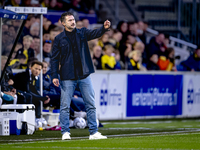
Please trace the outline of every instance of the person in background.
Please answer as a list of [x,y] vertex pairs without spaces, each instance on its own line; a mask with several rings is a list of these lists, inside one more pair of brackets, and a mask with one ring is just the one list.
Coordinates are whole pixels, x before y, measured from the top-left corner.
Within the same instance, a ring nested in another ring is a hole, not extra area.
[[49,0],[42,0],[41,2],[41,6],[44,7],[49,7]]
[[94,45],[93,52],[93,58],[92,58],[95,68],[95,69],[100,70],[102,69],[101,57],[103,56],[102,53],[102,48],[100,46],[96,45],[95,47]]
[[125,68],[124,63],[122,62],[120,58],[120,54],[119,50],[115,50],[114,52],[114,56],[116,61],[115,69],[118,70],[126,69]]
[[160,56],[157,63],[160,69],[161,70],[172,71],[173,69],[176,70],[174,67],[175,62],[175,58],[174,56],[175,52],[173,48],[168,48],[165,50],[165,54],[164,52],[163,55]]
[[145,46],[146,44],[146,36],[145,32],[146,30],[145,25],[143,21],[139,21],[138,24],[138,36],[141,40],[143,44],[144,43]]
[[60,33],[59,28],[55,28],[57,27],[50,29],[50,39],[52,42],[52,46],[54,41],[54,40],[56,36]]
[[83,24],[83,28],[84,27],[88,29],[90,28],[90,24],[88,19],[86,18],[85,18],[81,19],[81,20]]
[[[1,87],[1,92],[0,94],[3,101],[2,100],[2,104],[12,104],[10,103],[16,104],[17,102],[17,97],[16,90],[13,86],[14,83],[13,78],[13,74],[12,70],[8,65],[5,72],[5,73],[2,80]],[[3,70],[7,61],[8,57],[6,56],[1,56],[1,74]],[[0,104],[1,106],[1,102]]]
[[120,21],[117,26],[117,30],[122,33],[122,38],[120,42],[120,45],[126,44],[125,43],[127,39],[128,31],[128,23],[125,21]]
[[15,58],[18,50],[22,48],[22,44],[21,43],[17,43],[17,44],[15,48],[13,53],[12,54],[11,60]]
[[131,52],[130,52],[128,56],[129,56],[130,59],[128,63],[128,70],[140,70],[141,64],[140,65],[141,56],[141,52],[139,50],[135,50]]
[[27,35],[23,37],[23,48],[22,48],[18,50],[16,55],[15,58],[19,57],[18,56],[18,55],[23,54],[26,56],[26,60],[25,64],[27,64],[28,60],[29,58],[30,60],[30,58],[35,56],[34,50],[31,48],[30,47],[31,43],[33,39],[30,35]]
[[126,63],[129,62],[129,56],[128,56],[130,52],[132,52],[133,51],[132,44],[131,44],[127,42],[125,46],[124,47],[124,51],[122,51],[124,52],[120,51],[121,60],[122,60],[124,64],[128,64]]
[[111,38],[109,38],[109,43],[111,43],[115,49],[119,49],[121,38],[122,40],[122,33],[117,30],[114,30],[114,32]]
[[109,38],[113,38],[112,37],[114,33],[114,29],[112,28],[111,27],[107,33],[109,36]]
[[102,38],[101,36],[98,41],[98,45],[103,49],[106,44],[108,44],[109,38],[109,36],[106,32],[103,36],[102,34]]
[[83,28],[84,26],[83,27],[83,22],[80,20],[79,19],[76,23],[76,28],[79,29]]
[[147,65],[147,70],[160,70],[160,68],[157,64],[158,60],[158,55],[157,54],[153,54],[150,58],[150,59]]
[[35,105],[36,127],[37,126],[38,128],[40,123],[41,124],[45,122],[44,118],[41,118],[41,101],[45,104],[49,103],[50,99],[48,96],[44,97],[39,93],[39,87],[40,83],[39,79],[39,75],[43,67],[43,65],[41,62],[37,61],[33,61],[31,64],[29,69],[26,69],[26,71],[18,73],[14,76],[14,87],[18,90],[22,91],[25,94],[29,93],[27,94],[31,95],[32,102],[31,100],[30,102]]
[[10,36],[11,36],[15,39],[17,34],[16,33],[14,26],[10,25],[8,29],[8,30],[10,34]]
[[61,10],[63,8],[63,4],[58,0],[49,0],[49,9],[57,10]]
[[157,54],[160,58],[160,54],[161,56],[165,51],[164,45],[165,35],[163,33],[159,33],[158,35],[152,38],[151,39],[148,45],[147,50],[147,54],[148,58],[154,54]]
[[104,54],[101,59],[102,65],[102,69],[105,70],[115,70],[116,61],[114,56],[112,56],[112,55],[114,51],[114,49],[112,45],[106,45],[104,49]]
[[186,71],[200,71],[200,45],[199,45],[192,55],[190,55],[188,59],[182,62],[181,61],[181,66],[184,68],[181,70]]
[[43,35],[45,32],[49,32],[49,29],[52,24],[52,22],[48,19],[44,17],[43,20]]
[[56,87],[52,82],[52,79],[50,74],[49,65],[46,61],[41,62],[43,63],[43,96],[48,96],[50,99],[49,103],[45,104],[44,107],[49,107],[47,106],[54,107],[54,109],[59,109],[60,107],[60,97],[61,91],[60,87]]
[[2,24],[2,33],[7,32],[9,27],[7,24]]
[[43,42],[47,41],[45,40],[50,40],[50,33],[48,31],[44,31],[43,34]]
[[39,36],[40,31],[39,33],[40,30],[39,23],[37,22],[35,22],[31,25],[30,30],[30,34],[32,37],[37,36]]
[[21,3],[21,0],[7,0],[5,4],[5,6],[12,6],[19,7]]
[[34,50],[35,56],[37,59],[39,57],[40,51],[40,38],[38,36],[34,36],[33,39],[33,40],[30,47]]
[[50,65],[51,51],[52,45],[52,41],[50,40],[46,40],[45,42],[44,40],[43,47],[43,60],[47,62],[48,64],[49,65]]
[[129,34],[130,34],[135,38],[137,42],[141,42],[141,40],[138,35],[140,34],[138,33],[142,31],[140,29],[139,31],[138,23],[136,22],[129,22],[128,24],[128,28]]
[[168,66],[167,71],[177,71],[175,64],[175,58],[176,60],[175,56],[175,52],[174,48],[169,47],[169,48],[166,49],[166,54],[170,62]]
[[26,56],[22,53],[20,54],[14,59],[10,62],[9,66],[13,69],[26,69],[28,66],[26,62]]
[[36,20],[34,15],[30,14],[29,14],[27,18],[23,29],[22,36],[29,35],[30,35],[30,28],[31,26],[35,21]]
[[142,55],[142,59],[141,62],[144,67],[146,67],[148,62],[147,54],[145,50],[145,46],[144,43],[140,42],[136,42],[133,47],[134,50],[139,50],[140,51]]

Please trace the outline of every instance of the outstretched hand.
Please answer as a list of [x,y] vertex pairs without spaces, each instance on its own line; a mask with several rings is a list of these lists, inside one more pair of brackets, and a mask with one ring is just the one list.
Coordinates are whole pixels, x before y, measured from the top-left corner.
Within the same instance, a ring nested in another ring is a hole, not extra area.
[[111,24],[112,23],[108,20],[107,19],[104,23],[104,28],[106,29],[110,28]]

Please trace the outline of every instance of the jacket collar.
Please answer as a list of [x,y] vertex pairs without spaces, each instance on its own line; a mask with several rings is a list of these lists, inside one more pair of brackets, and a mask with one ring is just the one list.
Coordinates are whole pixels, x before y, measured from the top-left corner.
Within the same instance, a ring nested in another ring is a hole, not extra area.
[[[64,38],[68,38],[65,32],[65,28],[61,33],[61,37]],[[80,29],[75,28],[77,34],[80,34]]]

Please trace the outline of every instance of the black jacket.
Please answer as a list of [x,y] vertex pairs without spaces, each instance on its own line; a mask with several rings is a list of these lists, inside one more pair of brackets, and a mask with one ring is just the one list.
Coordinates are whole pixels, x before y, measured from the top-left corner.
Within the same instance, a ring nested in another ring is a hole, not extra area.
[[147,69],[150,70],[160,70],[159,66],[151,61],[149,61],[149,63],[147,65]]
[[30,89],[31,80],[30,79],[29,69],[25,69],[27,70],[24,72],[17,73],[14,77],[14,87],[18,90],[25,92],[26,92],[32,95],[33,98],[36,98],[42,101],[48,100],[47,99],[47,97],[42,97],[39,92],[39,87],[40,83],[39,78],[37,81],[36,79],[35,86],[32,86],[34,87]]
[[[64,31],[55,37],[53,47],[51,61],[51,71],[52,79],[57,78],[58,78],[59,70],[59,62],[61,65],[60,72],[60,76],[61,80],[66,80],[73,79],[75,78],[74,63],[73,59],[72,46],[70,42],[68,37],[66,35],[65,31]],[[79,29],[75,29],[76,31],[76,40],[81,61],[83,70],[83,76],[86,75],[93,73],[94,71],[93,63],[91,57],[87,41],[89,41],[93,39],[101,37],[108,30],[104,28],[104,26],[101,27],[101,28],[93,30],[89,30],[85,28]]]
[[[33,58],[31,57],[35,57],[35,53],[33,49],[31,48],[29,48],[28,51],[28,59]],[[17,56],[21,54],[24,52],[24,48],[22,48],[18,50],[15,57],[15,58],[19,57]]]
[[11,67],[8,66],[6,69],[4,76],[3,80],[2,78],[1,91],[5,92],[3,91],[11,91],[13,88],[14,87],[8,84],[9,79],[12,79],[13,81],[13,75]]

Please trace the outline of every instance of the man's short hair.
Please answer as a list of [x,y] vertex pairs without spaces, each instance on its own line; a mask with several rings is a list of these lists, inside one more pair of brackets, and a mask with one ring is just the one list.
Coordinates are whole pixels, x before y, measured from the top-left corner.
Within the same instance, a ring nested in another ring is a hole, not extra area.
[[35,60],[31,63],[31,67],[32,67],[36,64],[42,66],[43,69],[43,63],[37,60]]
[[68,16],[75,16],[70,12],[64,12],[61,16],[60,20],[62,21],[60,22],[64,22],[65,21],[65,17]]

